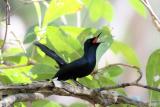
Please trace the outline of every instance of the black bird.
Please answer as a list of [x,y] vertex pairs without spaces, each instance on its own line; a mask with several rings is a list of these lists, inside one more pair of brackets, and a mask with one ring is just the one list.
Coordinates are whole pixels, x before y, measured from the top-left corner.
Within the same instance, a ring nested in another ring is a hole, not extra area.
[[44,45],[38,42],[35,43],[35,45],[39,47],[45,54],[55,60],[58,64],[60,69],[59,70],[55,75],[53,78],[58,78],[58,80],[66,80],[71,79],[76,81],[74,82],[78,82],[75,80],[78,78],[84,77],[90,74],[93,70],[96,64],[96,52],[97,48],[100,44],[102,42],[98,42],[99,37],[101,33],[96,37],[94,37],[86,40],[84,44],[84,55],[80,58],[70,63],[65,62],[60,56],[55,53],[55,52]]

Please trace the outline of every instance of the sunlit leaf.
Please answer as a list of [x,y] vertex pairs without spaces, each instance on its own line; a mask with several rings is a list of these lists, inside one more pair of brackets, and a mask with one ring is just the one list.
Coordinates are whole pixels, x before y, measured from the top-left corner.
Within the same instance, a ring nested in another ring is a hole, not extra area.
[[114,41],[111,47],[112,51],[116,54],[120,54],[119,53],[123,55],[123,56],[126,60],[127,62],[128,60],[128,63],[136,66],[140,66],[140,63],[136,54],[134,50],[126,44],[123,43],[118,41]]
[[0,40],[0,47],[1,47],[4,41],[1,39]]
[[22,64],[26,64],[27,63],[27,59],[28,59],[25,55],[24,51],[20,48],[10,48],[6,50],[5,50],[2,55],[4,61],[9,61],[10,63],[14,63],[17,64],[15,63]]
[[[54,77],[54,76],[57,71],[54,66],[54,64],[52,68],[51,66],[39,63],[40,64],[36,64],[35,67],[34,65],[30,72],[34,75],[38,76],[34,79],[37,80],[44,80],[49,79],[53,77]],[[47,63],[47,60],[46,61]]]
[[113,8],[109,1],[108,0],[104,0],[107,1],[105,3],[103,15],[104,18],[109,21],[112,21],[114,14]]
[[86,76],[88,79],[93,80],[93,77],[90,75]]
[[25,103],[23,102],[18,102],[14,104],[14,107],[27,107]]
[[74,13],[78,11],[82,8],[82,4],[77,0],[51,0],[51,1],[47,10],[45,14],[44,20],[43,22],[43,26],[45,26],[50,22],[56,19],[57,18],[58,18],[63,15]]
[[101,18],[105,18],[107,21],[111,21],[113,18],[113,14],[114,14],[112,5],[110,3],[108,0],[83,0],[85,4],[89,10],[89,14],[92,20],[95,21],[96,21]]
[[69,55],[73,53],[78,56],[81,56],[82,52],[82,48],[80,43],[76,38],[71,36],[72,35],[67,35],[63,29],[55,28],[57,27],[51,27],[51,26],[47,28],[47,38],[49,42],[50,40],[50,42],[58,52],[66,53],[68,53],[64,55],[68,57],[71,57],[66,55],[68,54]]
[[39,101],[35,101],[32,103],[32,107],[61,107],[61,105],[56,102],[55,102],[48,100],[37,100]]
[[41,8],[39,2],[32,2],[34,3],[34,7],[35,7],[38,18],[38,22],[40,28],[41,26],[41,20],[42,22],[41,15]]
[[[160,85],[160,49],[159,49],[155,51],[150,55],[150,56],[147,63],[146,70],[146,74],[147,84],[150,86],[155,87],[159,87]],[[158,100],[156,101],[160,100],[160,94],[154,91],[149,90],[151,91],[149,91],[150,99],[151,100]]]
[[123,69],[121,67],[117,66],[112,66],[108,68],[104,71],[107,72],[108,72],[111,77],[115,77],[120,75],[121,73],[122,75]]
[[25,44],[33,42],[36,38],[36,35],[34,31],[35,26],[31,26],[33,27],[30,27],[25,35],[25,37],[23,43]]
[[82,78],[78,79],[80,83],[84,85],[85,86],[92,88],[98,88],[99,87],[99,83],[94,79],[90,79],[87,77]]
[[2,53],[2,57],[7,57],[14,56],[18,56],[24,54],[23,50],[20,48],[10,48],[6,50],[5,50],[3,54]]
[[93,35],[99,35],[97,34],[101,33],[100,37],[100,41],[102,42],[98,48],[97,51],[97,61],[99,61],[102,56],[111,46],[113,42],[113,39],[109,28],[105,26],[106,27],[101,28],[103,29],[97,30],[97,32]]
[[84,28],[72,26],[60,26],[61,31],[62,30],[67,34],[65,35],[69,35],[74,38],[75,38],[76,40],[79,35],[84,29]]
[[86,38],[87,37],[93,35],[93,32],[96,32],[96,29],[91,28],[87,28],[82,31],[81,32],[78,36],[78,39],[82,44]]
[[2,83],[9,84],[9,83],[12,84],[10,83],[15,84],[23,83],[24,84],[33,82],[30,80],[36,77],[35,76],[35,75],[30,74],[29,72],[32,67],[33,66],[23,66],[25,67],[15,68],[7,69],[3,69],[1,73],[0,74],[0,79]]
[[142,16],[146,17],[147,15],[147,11],[143,4],[142,4],[140,0],[129,0],[129,2],[133,8],[134,9]]

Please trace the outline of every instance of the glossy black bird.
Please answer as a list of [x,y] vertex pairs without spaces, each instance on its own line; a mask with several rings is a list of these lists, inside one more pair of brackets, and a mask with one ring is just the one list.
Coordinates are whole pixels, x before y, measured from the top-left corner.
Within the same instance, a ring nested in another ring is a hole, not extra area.
[[66,80],[71,79],[76,81],[77,77],[78,78],[84,77],[90,74],[93,70],[96,64],[96,52],[97,48],[100,44],[102,42],[97,42],[99,41],[99,37],[101,33],[96,37],[94,37],[86,40],[84,44],[84,55],[80,58],[70,63],[65,62],[60,56],[55,53],[55,52],[44,45],[38,42],[35,43],[35,45],[39,47],[46,55],[54,59],[58,64],[60,69],[59,70],[55,75],[53,78],[58,78],[58,80]]

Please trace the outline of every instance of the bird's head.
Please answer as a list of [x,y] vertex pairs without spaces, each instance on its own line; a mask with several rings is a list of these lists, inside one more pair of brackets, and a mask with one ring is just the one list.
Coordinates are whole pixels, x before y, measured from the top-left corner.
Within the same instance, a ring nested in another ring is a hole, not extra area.
[[102,33],[98,34],[98,36],[91,38],[86,40],[84,44],[84,52],[87,53],[93,51],[95,51],[95,53],[98,47],[101,43],[99,38],[101,34]]
[[84,47],[98,47],[100,43],[101,43],[99,38],[102,32],[98,34],[98,36],[91,38],[86,40],[84,44]]

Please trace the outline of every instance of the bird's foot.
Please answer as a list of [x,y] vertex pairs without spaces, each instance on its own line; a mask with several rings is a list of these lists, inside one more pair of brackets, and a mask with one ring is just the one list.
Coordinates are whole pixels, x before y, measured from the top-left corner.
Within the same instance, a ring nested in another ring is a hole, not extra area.
[[77,86],[83,89],[86,88],[87,89],[91,89],[88,87],[83,85],[77,81],[75,80],[72,81],[77,85],[75,86]]

